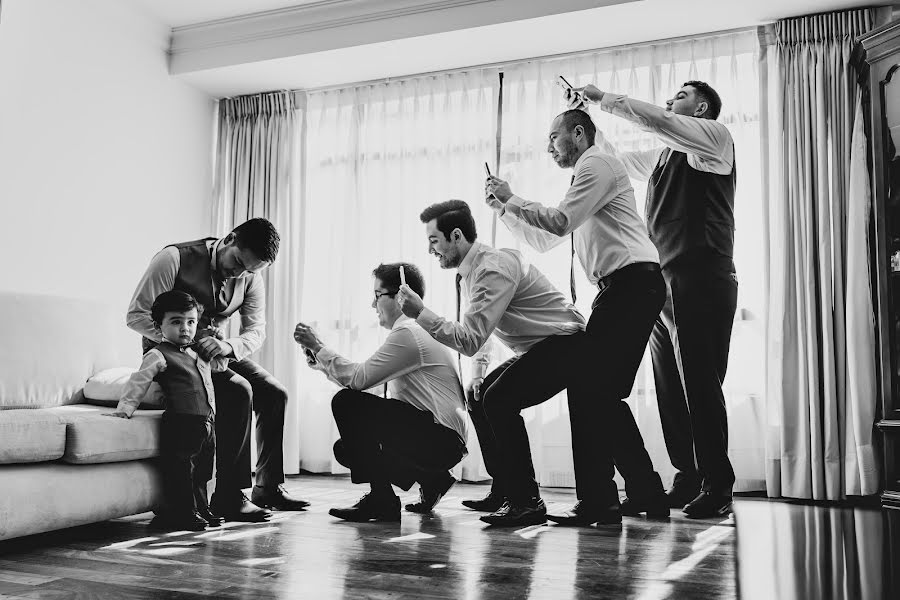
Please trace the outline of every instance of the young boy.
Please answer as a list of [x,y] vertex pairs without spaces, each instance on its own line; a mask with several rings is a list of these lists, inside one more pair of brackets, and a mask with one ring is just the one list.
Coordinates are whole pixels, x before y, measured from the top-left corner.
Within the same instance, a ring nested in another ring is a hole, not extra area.
[[[163,389],[166,405],[162,420],[161,443],[166,510],[158,513],[151,526],[199,531],[209,526],[221,526],[222,518],[210,512],[207,496],[207,484],[211,477],[215,452],[215,400],[210,371],[225,371],[228,359],[217,358],[207,363],[190,347],[194,342],[198,321],[203,309],[194,297],[182,291],[173,290],[160,294],[152,305],[151,316],[163,339],[161,343],[145,353],[140,369],[131,376],[115,411],[106,415],[130,419],[153,380],[157,381]],[[222,334],[212,329],[205,332],[218,337]]]

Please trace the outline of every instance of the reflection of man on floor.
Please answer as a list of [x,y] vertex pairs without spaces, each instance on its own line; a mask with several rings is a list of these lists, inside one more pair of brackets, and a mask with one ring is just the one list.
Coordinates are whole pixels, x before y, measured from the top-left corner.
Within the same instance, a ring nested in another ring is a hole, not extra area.
[[[332,410],[341,437],[334,446],[335,458],[350,470],[353,483],[370,483],[371,491],[352,507],[331,509],[329,514],[350,521],[400,521],[400,503],[390,484],[407,491],[417,480],[420,485],[420,501],[406,506],[410,512],[427,513],[456,481],[448,471],[466,455],[467,426],[463,391],[456,368],[456,358],[411,319],[403,315],[395,298],[401,284],[400,268],[404,270],[406,283],[419,294],[424,295],[424,282],[418,269],[410,263],[380,264],[374,271],[374,297],[372,302],[381,326],[390,331],[384,343],[372,356],[362,363],[353,363],[323,345],[313,329],[301,322],[296,326],[293,338],[313,355],[308,362],[343,388],[333,397]],[[381,386],[386,394],[382,397],[362,391]]]

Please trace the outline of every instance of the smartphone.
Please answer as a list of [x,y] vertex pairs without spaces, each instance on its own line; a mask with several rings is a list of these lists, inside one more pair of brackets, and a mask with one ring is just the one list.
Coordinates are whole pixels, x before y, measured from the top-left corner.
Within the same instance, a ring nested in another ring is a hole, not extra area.
[[487,162],[485,162],[484,165],[485,172],[487,177],[489,178],[492,176],[490,170],[489,166]]
[[557,79],[557,84],[565,90],[571,90],[574,88],[573,87],[563,76],[559,75]]
[[400,277],[401,283],[401,285],[406,285],[405,271],[403,266],[402,264],[399,268]]
[[308,348],[304,348],[305,356],[306,354],[308,364],[315,364],[317,361],[316,357],[312,350]]

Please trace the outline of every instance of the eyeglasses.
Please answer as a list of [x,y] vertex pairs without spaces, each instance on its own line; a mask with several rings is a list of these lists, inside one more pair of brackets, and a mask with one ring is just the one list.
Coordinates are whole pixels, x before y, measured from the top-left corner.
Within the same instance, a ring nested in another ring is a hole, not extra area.
[[398,292],[384,292],[376,290],[375,292],[374,290],[374,296],[375,302],[383,296],[386,296],[391,297],[395,296]]

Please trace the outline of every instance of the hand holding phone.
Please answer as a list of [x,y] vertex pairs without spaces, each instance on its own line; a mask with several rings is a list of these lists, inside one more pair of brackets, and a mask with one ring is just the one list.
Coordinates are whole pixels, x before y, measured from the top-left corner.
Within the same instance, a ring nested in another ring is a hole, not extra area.
[[304,352],[306,356],[307,362],[310,365],[316,364],[317,360],[315,355],[310,348],[304,348]]

